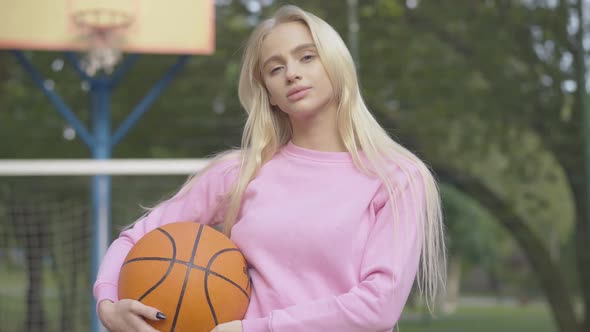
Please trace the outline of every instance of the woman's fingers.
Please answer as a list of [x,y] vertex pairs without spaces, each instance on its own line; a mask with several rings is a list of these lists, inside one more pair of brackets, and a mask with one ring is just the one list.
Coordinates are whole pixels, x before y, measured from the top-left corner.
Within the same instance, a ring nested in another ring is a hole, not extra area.
[[135,315],[131,315],[128,320],[129,325],[133,327],[133,331],[142,332],[160,332],[157,330],[151,326],[144,320],[139,316]]
[[130,306],[130,311],[135,314],[151,320],[161,320],[166,318],[166,315],[154,307],[148,306],[138,301],[131,301]]

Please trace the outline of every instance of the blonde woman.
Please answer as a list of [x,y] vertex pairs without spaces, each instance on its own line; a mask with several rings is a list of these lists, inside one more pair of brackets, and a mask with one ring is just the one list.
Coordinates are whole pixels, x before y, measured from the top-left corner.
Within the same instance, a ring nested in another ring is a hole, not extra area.
[[166,223],[188,220],[212,225],[222,223],[226,232],[241,250],[248,262],[253,286],[250,305],[243,320],[218,325],[213,331],[262,332],[389,331],[396,325],[415,280],[431,304],[444,279],[445,255],[439,197],[435,180],[425,165],[413,154],[392,140],[371,115],[361,97],[352,58],[338,33],[321,19],[294,6],[284,6],[272,18],[263,22],[253,31],[245,50],[239,84],[239,98],[248,115],[241,150],[224,153],[214,160],[208,168],[193,177],[175,196],[159,205],[121,234],[108,249],[94,287],[101,322],[112,331],[154,331],[143,319],[166,319],[165,313],[131,300],[117,300],[118,270],[132,245],[148,232]]

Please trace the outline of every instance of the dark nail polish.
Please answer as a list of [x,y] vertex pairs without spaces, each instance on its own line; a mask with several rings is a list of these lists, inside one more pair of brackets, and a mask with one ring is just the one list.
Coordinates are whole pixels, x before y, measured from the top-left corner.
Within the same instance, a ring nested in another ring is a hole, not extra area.
[[166,319],[166,315],[161,312],[159,312],[156,314],[156,318],[160,320],[162,320]]

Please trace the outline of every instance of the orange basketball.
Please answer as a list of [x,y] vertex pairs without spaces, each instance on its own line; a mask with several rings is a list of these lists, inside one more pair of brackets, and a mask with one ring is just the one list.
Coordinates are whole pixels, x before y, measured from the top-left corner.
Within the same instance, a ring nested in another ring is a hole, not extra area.
[[135,244],[127,256],[120,272],[119,283],[119,299],[134,299],[160,310],[168,317],[164,320],[158,321],[147,320],[149,324],[160,331],[193,332],[209,332],[219,323],[243,319],[250,299],[251,285],[246,262],[240,251],[228,237],[208,226],[192,222],[181,222],[164,225],[148,233]]

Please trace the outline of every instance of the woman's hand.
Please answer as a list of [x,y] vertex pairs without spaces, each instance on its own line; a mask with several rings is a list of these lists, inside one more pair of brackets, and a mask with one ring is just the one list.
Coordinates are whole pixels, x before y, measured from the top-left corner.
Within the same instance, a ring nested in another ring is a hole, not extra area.
[[232,322],[224,323],[220,324],[214,328],[211,332],[242,332],[242,322],[240,321],[230,321]]
[[154,332],[158,331],[144,321],[144,319],[159,320],[166,319],[165,315],[160,312],[156,309],[145,305],[138,301],[128,299],[124,299],[117,302],[106,300],[101,301],[98,308],[98,316],[105,327],[111,332],[125,332],[129,331]]

